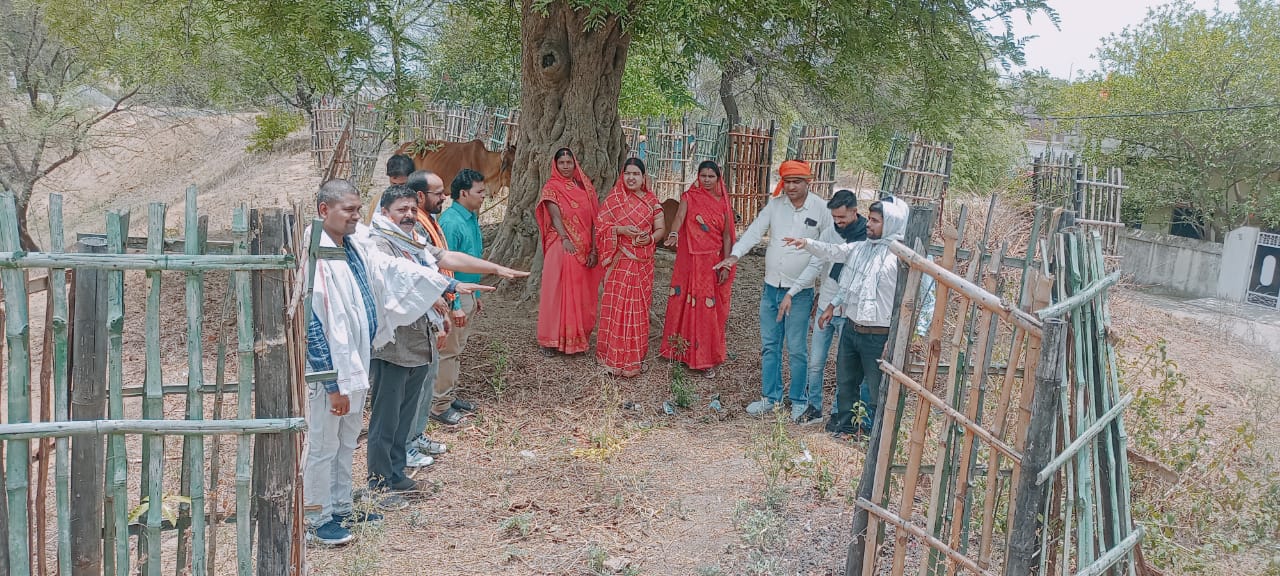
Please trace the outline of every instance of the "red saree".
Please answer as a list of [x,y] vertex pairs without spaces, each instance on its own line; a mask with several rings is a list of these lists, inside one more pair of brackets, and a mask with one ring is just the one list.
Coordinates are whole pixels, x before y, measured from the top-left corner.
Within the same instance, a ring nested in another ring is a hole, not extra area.
[[[537,326],[537,338],[540,346],[556,349],[568,354],[583,352],[589,348],[589,338],[595,324],[599,282],[598,268],[588,268],[586,264],[592,247],[593,226],[598,210],[598,201],[594,187],[576,164],[573,179],[565,178],[557,170],[553,160],[551,176],[544,187],[535,211],[535,218],[540,228],[544,258]],[[559,207],[563,225],[576,250],[574,255],[567,253],[563,247],[562,238],[553,225],[548,205],[552,202]]]
[[604,202],[596,226],[596,243],[601,267],[606,269],[595,355],[599,362],[614,374],[629,377],[641,373],[641,363],[648,352],[649,330],[649,314],[653,296],[655,240],[651,237],[647,245],[635,246],[631,237],[617,235],[614,226],[633,226],[653,236],[655,215],[662,215],[662,208],[656,196],[649,190],[646,182],[642,189],[643,198],[625,188],[621,176]]
[[733,271],[725,283],[718,284],[713,266],[725,257],[723,234],[728,228],[731,244],[734,239],[734,218],[723,181],[718,186],[718,198],[695,182],[680,199],[687,205],[685,217],[679,229],[677,252],[670,288],[660,354],[664,357],[685,363],[691,369],[704,370],[718,366],[726,360],[726,327],[729,314]]

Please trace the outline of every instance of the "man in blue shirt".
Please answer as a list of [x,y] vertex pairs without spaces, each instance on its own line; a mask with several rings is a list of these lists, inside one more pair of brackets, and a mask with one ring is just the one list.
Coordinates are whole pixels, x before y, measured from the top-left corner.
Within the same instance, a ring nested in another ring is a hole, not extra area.
[[[460,356],[465,348],[469,334],[470,317],[482,310],[480,298],[476,295],[458,295],[452,302],[453,329],[448,333],[440,358],[440,365],[434,388],[431,419],[450,426],[459,424],[465,413],[475,411],[476,407],[473,402],[455,397],[460,369]],[[483,243],[478,217],[487,192],[484,176],[473,169],[464,168],[455,177],[450,186],[452,205],[441,214],[439,222],[450,250],[463,253],[482,259]],[[478,283],[483,275],[456,271],[455,277],[458,282]]]

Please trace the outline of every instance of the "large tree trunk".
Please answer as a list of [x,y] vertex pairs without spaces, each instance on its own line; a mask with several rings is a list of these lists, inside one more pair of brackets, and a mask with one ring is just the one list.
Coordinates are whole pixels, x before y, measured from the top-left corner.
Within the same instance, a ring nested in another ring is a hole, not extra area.
[[556,0],[548,6],[545,18],[532,8],[532,0],[522,0],[521,119],[506,215],[493,243],[490,258],[505,264],[531,268],[534,272],[526,286],[525,297],[536,294],[540,279],[541,259],[538,228],[534,219],[534,207],[551,170],[552,157],[556,149],[566,146],[574,151],[582,167],[602,195],[613,185],[626,152],[617,107],[627,52],[631,40],[616,17],[607,18],[600,26],[586,32],[585,13],[572,11],[565,0]]

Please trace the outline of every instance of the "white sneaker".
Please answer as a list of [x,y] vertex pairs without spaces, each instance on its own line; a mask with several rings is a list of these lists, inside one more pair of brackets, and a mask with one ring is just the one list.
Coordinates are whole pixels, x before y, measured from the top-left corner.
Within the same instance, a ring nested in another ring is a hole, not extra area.
[[416,447],[410,447],[406,452],[406,467],[411,468],[418,468],[430,466],[434,463],[434,459],[430,455],[422,454]]
[[762,397],[760,400],[753,402],[747,406],[746,411],[748,415],[757,416],[761,416],[770,413],[776,405],[768,399]]
[[423,435],[418,435],[411,444],[411,447],[422,453],[430,455],[437,455],[446,453],[449,449],[445,443],[434,441]]

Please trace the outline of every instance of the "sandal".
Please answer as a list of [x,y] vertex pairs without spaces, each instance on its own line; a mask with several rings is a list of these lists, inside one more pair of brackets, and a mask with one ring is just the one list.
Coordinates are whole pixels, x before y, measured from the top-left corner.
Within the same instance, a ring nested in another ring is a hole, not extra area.
[[712,367],[703,371],[703,376],[708,379],[713,379],[718,376],[718,372],[717,367]]
[[430,418],[436,421],[449,426],[455,426],[459,424],[463,418],[463,414],[451,407],[439,415],[431,413]]

